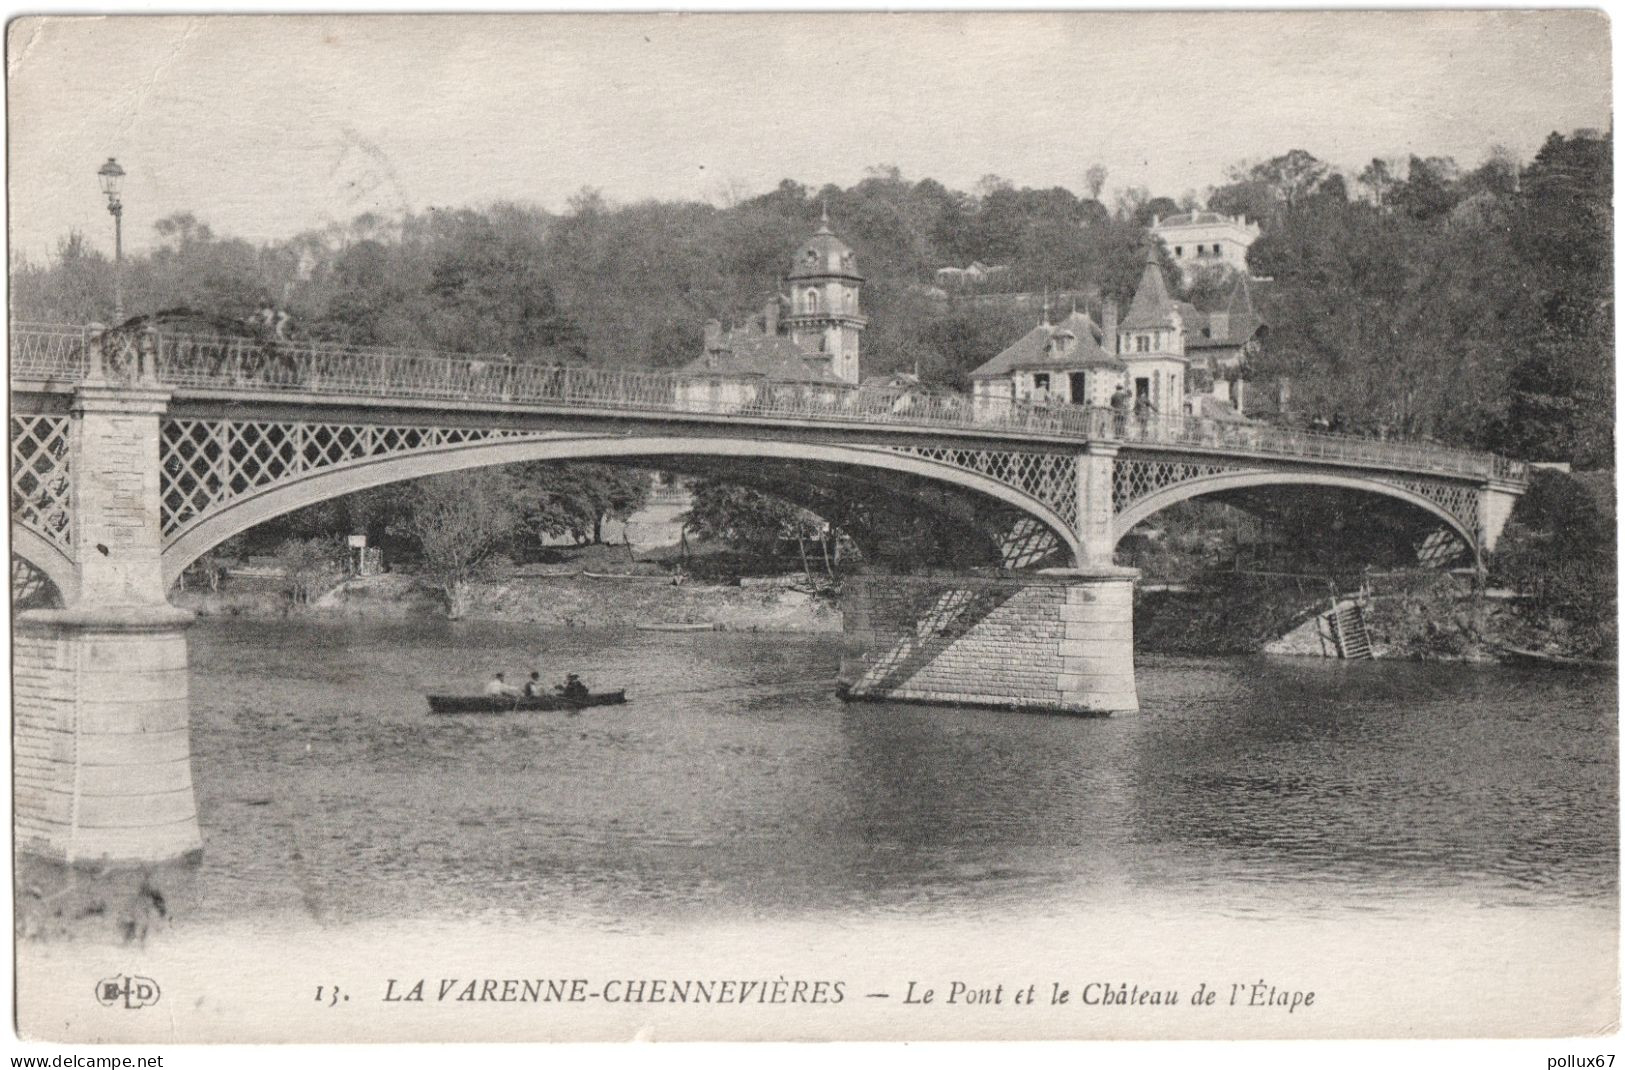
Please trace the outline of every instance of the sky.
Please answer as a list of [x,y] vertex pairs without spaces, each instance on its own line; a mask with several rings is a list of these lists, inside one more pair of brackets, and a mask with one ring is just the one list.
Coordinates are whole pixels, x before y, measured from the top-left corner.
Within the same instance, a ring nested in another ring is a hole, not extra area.
[[74,227],[110,253],[113,229],[94,172],[111,155],[125,168],[125,248],[150,248],[157,219],[189,210],[221,233],[267,242],[360,214],[521,201],[560,211],[571,194],[590,185],[618,203],[648,198],[713,201],[765,192],[783,179],[850,186],[879,164],[966,190],[990,172],[1024,185],[1081,189],[1092,163],[1108,168],[1107,190],[1138,185],[1175,197],[1223,183],[1226,166],[1299,148],[1354,171],[1375,156],[1448,155],[1471,167],[1499,143],[1528,160],[1550,132],[1611,126],[1610,23],[1595,11],[1439,12],[596,15],[33,17],[10,23],[7,50],[10,237],[13,251],[42,258]]

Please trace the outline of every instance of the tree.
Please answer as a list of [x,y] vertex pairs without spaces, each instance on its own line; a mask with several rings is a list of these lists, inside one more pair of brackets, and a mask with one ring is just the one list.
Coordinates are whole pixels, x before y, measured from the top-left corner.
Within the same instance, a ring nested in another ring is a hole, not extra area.
[[1396,166],[1389,161],[1379,158],[1373,158],[1357,177],[1357,182],[1370,192],[1372,203],[1381,209],[1386,203],[1388,192],[1399,180],[1396,174]]
[[1090,166],[1085,173],[1085,188],[1088,192],[1089,199],[1098,202],[1108,177],[1109,173],[1104,165],[1097,163]]
[[[692,486],[692,506],[681,518],[686,530],[701,537],[714,539],[758,558],[771,557],[780,540],[794,539],[797,543],[803,568],[810,584],[812,579],[806,546],[809,541],[823,542],[834,534],[829,525],[816,515],[781,499],[747,488],[715,479],[701,479]],[[825,553],[826,569],[829,556]]]
[[1210,190],[1207,200],[1208,209],[1224,215],[1238,215],[1255,222],[1267,229],[1274,228],[1279,212],[1279,206],[1274,191],[1263,182],[1248,178],[1244,178]]
[[1513,374],[1505,438],[1509,447],[1529,458],[1570,460],[1580,467],[1610,467],[1613,456],[1613,229],[1611,136],[1561,135],[1553,133],[1521,176],[1513,201],[1510,240],[1521,261],[1519,280],[1533,306],[1523,325],[1521,355]]
[[1285,206],[1289,214],[1327,175],[1329,166],[1303,149],[1294,149],[1283,155],[1273,158],[1255,166],[1252,170],[1252,178],[1265,184]]
[[1240,214],[1260,222],[1267,230],[1276,227],[1322,184],[1329,172],[1329,166],[1303,149],[1293,149],[1287,153],[1255,164],[1237,164],[1228,169],[1230,183],[1212,190],[1207,201],[1211,210],[1227,214]]
[[19,318],[74,324],[111,320],[113,308],[113,267],[109,260],[90,247],[82,232],[75,229],[58,241],[53,264],[37,265],[19,257],[12,269],[12,307]]
[[1410,158],[1406,180],[1393,186],[1387,201],[1394,209],[1405,213],[1418,222],[1423,223],[1439,218],[1449,213],[1459,201],[1461,194],[1457,186],[1458,169],[1452,160],[1437,157],[1424,160],[1414,155]]
[[511,477],[501,470],[481,469],[470,472],[429,477],[412,485],[409,511],[398,525],[400,532],[412,538],[420,547],[425,578],[444,596],[451,620],[465,616],[470,604],[468,585],[486,572],[509,541],[520,521]]
[[646,470],[601,464],[536,462],[518,465],[512,473],[523,525],[540,537],[570,535],[579,544],[602,544],[604,520],[624,521],[647,504],[652,478]]
[[1121,222],[1132,222],[1137,224],[1142,212],[1151,199],[1150,191],[1143,185],[1117,189],[1114,206],[1114,218]]
[[337,537],[320,537],[311,539],[289,539],[280,544],[275,551],[274,558],[283,575],[283,581],[294,605],[309,605],[314,596],[332,587],[345,575],[345,546]]
[[513,227],[499,227],[489,215],[467,211],[436,213],[426,223],[428,275],[416,318],[425,340],[436,347],[458,351],[500,353],[521,361],[556,361],[562,357],[579,356],[577,327],[562,307],[549,280],[545,249],[537,236]]
[[1576,630],[1568,645],[1587,655],[1611,657],[1617,649],[1617,620],[1615,518],[1612,481],[1566,475],[1559,472],[1537,471],[1526,494],[1519,500],[1503,532],[1492,563],[1493,577],[1526,595],[1531,602],[1525,607],[1548,626],[1559,620],[1558,630]]
[[1134,219],[1139,226],[1148,227],[1158,218],[1164,218],[1180,213],[1180,204],[1171,198],[1164,196],[1158,196],[1152,198],[1143,205],[1135,215]]

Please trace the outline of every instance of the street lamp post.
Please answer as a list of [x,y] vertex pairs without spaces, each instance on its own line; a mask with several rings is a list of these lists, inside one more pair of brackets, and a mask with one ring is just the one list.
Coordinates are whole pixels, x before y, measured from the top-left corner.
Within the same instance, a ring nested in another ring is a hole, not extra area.
[[108,209],[115,221],[115,323],[120,324],[125,320],[122,287],[122,204],[119,195],[125,172],[115,159],[110,157],[98,171],[102,191],[108,197]]

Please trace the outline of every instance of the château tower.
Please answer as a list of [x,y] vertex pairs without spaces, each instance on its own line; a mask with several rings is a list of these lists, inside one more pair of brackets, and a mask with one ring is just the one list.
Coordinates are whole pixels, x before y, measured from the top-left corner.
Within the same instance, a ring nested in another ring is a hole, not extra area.
[[864,279],[857,271],[852,250],[831,232],[826,211],[817,232],[797,249],[788,275],[790,310],[785,322],[792,340],[812,358],[826,360],[835,377],[856,385],[860,380],[860,337],[868,319],[860,313],[859,294]]

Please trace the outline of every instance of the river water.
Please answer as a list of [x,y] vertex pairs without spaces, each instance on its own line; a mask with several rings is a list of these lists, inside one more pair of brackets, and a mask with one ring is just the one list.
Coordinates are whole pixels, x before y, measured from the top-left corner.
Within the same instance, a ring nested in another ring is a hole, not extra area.
[[[1141,658],[1141,715],[1100,719],[842,701],[833,696],[839,638],[825,635],[599,632],[492,623],[256,622],[201,620],[191,634],[194,772],[206,856],[161,928],[140,946],[45,940],[19,945],[19,1023],[27,1035],[82,1040],[441,1040],[454,1039],[1518,1036],[1596,1034],[1618,1017],[1617,691],[1613,676],[1379,661]],[[521,675],[539,662],[545,675],[629,689],[627,705],[572,714],[431,717],[424,693],[475,691],[494,670]],[[610,1002],[622,979],[838,980],[847,998],[840,1006],[704,1006]],[[518,1006],[435,999],[445,979],[582,977],[587,1003]],[[121,972],[163,985],[162,1014],[109,1011],[88,997],[101,978]],[[1102,1005],[1081,995],[1127,984],[1181,994],[1181,1008]],[[1248,1004],[1254,984],[1317,997],[1294,1010]],[[1076,992],[1072,1004],[1010,1005],[1027,988]],[[1007,996],[972,1008],[944,999],[956,983]],[[425,1003],[390,1001],[423,979]],[[1196,1009],[1201,985],[1231,998]],[[936,1004],[904,1001],[931,986]]]
[[[383,624],[205,621],[192,632],[194,759],[207,860],[203,915],[313,914],[328,921],[414,915],[581,919],[616,928],[723,915],[942,913],[973,916],[1025,905],[1176,893],[1221,914],[1395,910],[1418,895],[1509,907],[1611,901],[1617,892],[1617,746],[1614,678],[1500,668],[1300,659],[1140,659],[1141,715],[1100,719],[839,701],[831,692],[840,654],[836,637],[715,633],[609,633],[490,623]],[[575,670],[591,684],[628,688],[629,704],[577,714],[430,717],[425,691],[473,692],[498,668],[515,678],[539,664],[550,679]]]

